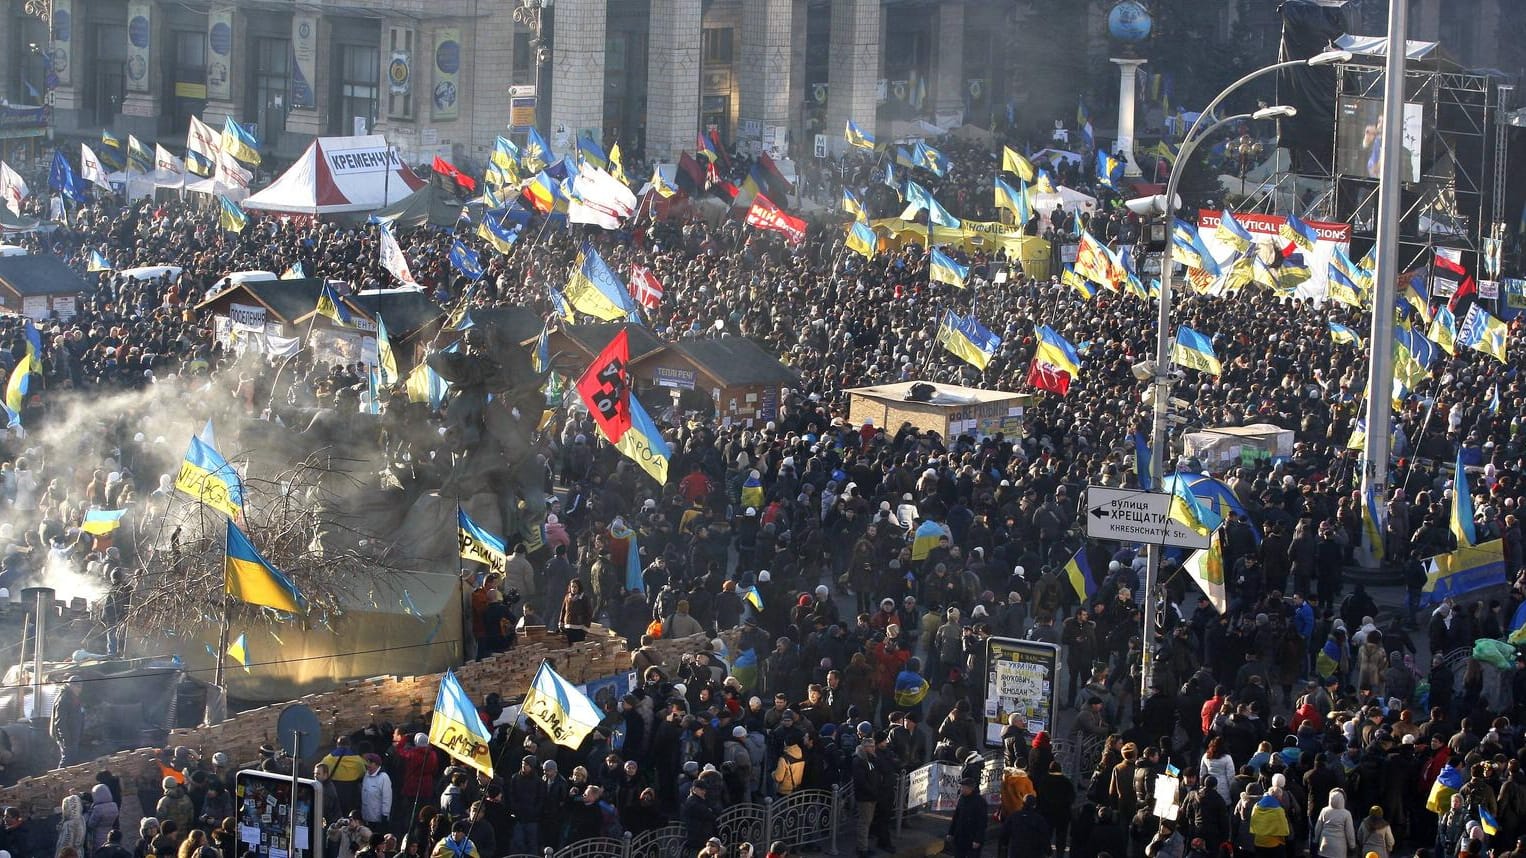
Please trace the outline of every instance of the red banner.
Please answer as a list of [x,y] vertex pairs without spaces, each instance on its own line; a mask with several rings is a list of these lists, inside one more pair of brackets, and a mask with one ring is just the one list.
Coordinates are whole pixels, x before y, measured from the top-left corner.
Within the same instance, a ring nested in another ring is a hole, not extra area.
[[623,327],[577,381],[576,388],[580,398],[609,442],[616,443],[633,424],[629,404],[630,386],[628,373],[629,351],[627,332]]
[[432,169],[434,173],[450,177],[463,189],[469,191],[475,190],[476,184],[475,180],[463,173],[451,163],[435,155],[432,164]]
[[1063,396],[1067,395],[1071,380],[1069,373],[1048,363],[1035,359],[1031,363],[1027,381],[1035,388],[1057,393]]
[[757,228],[781,232],[793,243],[802,242],[805,236],[806,224],[804,220],[786,214],[764,195],[760,193],[755,198],[746,216],[746,223]]
[[[1234,212],[1234,219],[1253,235],[1270,235],[1278,238],[1276,244],[1280,247],[1287,242],[1281,236],[1281,228],[1287,222],[1285,217],[1249,212]],[[1351,237],[1351,226],[1347,224],[1306,220],[1305,222],[1314,232],[1319,241],[1349,244]],[[1217,210],[1200,209],[1198,225],[1201,230],[1210,231],[1214,230],[1219,226],[1221,212]]]

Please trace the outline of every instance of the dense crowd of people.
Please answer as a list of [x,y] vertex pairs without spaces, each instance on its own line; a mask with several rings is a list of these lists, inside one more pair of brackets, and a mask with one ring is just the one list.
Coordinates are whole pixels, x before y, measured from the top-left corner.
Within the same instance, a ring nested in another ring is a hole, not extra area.
[[[548,318],[581,241],[591,240],[617,272],[647,266],[666,290],[644,321],[658,338],[750,337],[780,356],[800,377],[769,422],[721,424],[702,413],[663,421],[672,452],[667,485],[657,485],[603,440],[586,411],[562,408],[539,438],[556,495],[542,552],[513,551],[505,575],[483,575],[473,596],[473,634],[482,653],[504,646],[504,622],[539,621],[577,641],[599,621],[629,641],[639,680],[582,748],[565,749],[490,694],[480,712],[494,732],[492,777],[458,765],[428,743],[426,714],[341,735],[312,773],[324,792],[323,837],[341,855],[495,858],[682,822],[687,849],[716,855],[723,807],[809,789],[843,788],[856,810],[856,851],[892,850],[897,778],[932,761],[963,767],[949,850],[965,857],[993,845],[1004,858],[1247,856],[1515,855],[1526,826],[1526,781],[1518,761],[1525,674],[1455,653],[1509,633],[1522,594],[1519,508],[1526,499],[1519,327],[1512,323],[1508,364],[1466,349],[1440,357],[1398,405],[1391,497],[1383,498],[1385,569],[1416,598],[1383,605],[1345,573],[1362,538],[1359,453],[1347,449],[1362,403],[1367,351],[1329,338],[1329,320],[1366,329],[1356,310],[1253,290],[1182,298],[1176,318],[1212,338],[1224,374],[1185,373],[1176,414],[1187,429],[1271,423],[1296,433],[1292,456],[1240,463],[1219,475],[1237,503],[1221,534],[1231,604],[1220,614],[1170,560],[1159,593],[1144,592],[1141,551],[1081,539],[1086,485],[1139,486],[1133,439],[1149,420],[1131,367],[1154,352],[1153,306],[1116,291],[1085,299],[1050,272],[1027,272],[998,254],[954,252],[973,272],[969,290],[931,283],[922,245],[889,246],[869,259],[843,251],[840,219],[817,215],[804,243],[692,214],[605,234],[532,222],[509,255],[483,249],[486,275],[473,289],[447,260],[455,235],[426,227],[397,236],[418,281],[445,308],[527,307]],[[112,536],[81,530],[85,511],[166,504],[181,451],[147,419],[75,424],[70,404],[163,387],[254,420],[306,426],[315,412],[355,412],[364,381],[352,368],[303,359],[293,372],[225,346],[196,305],[229,270],[302,268],[361,290],[392,285],[379,263],[375,228],[256,215],[241,235],[219,231],[216,212],[177,200],[120,205],[106,199],[73,211],[66,227],[22,241],[84,269],[93,250],[119,268],[171,262],[182,275],[143,280],[94,273],[73,317],[41,320],[43,380],[0,445],[2,582],[13,588],[58,563],[99,582],[102,639],[125,617],[146,562],[132,517]],[[242,855],[230,778],[241,767],[288,771],[270,747],[250,763],[175,750],[125,783],[110,771],[61,806],[57,828],[7,809],[0,844],[11,858],[106,856],[229,858]],[[983,438],[847,421],[846,387],[911,379],[1023,392],[1041,323],[1079,345],[1085,361],[1067,396],[1043,395],[1025,409],[1020,432]],[[995,635],[1056,644],[1065,676],[1053,678],[1064,717],[1033,734],[1018,714],[987,742],[985,641]],[[1479,539],[1501,538],[1510,589],[1418,613],[1424,558],[1449,549],[1452,480],[1469,480]],[[396,430],[398,420],[433,429],[441,419],[397,389],[384,392],[380,417],[356,416],[352,432],[389,435],[388,453],[420,463],[451,454],[443,432]],[[949,142],[950,177],[917,176],[957,215],[991,220],[989,147]],[[936,325],[945,309],[974,314],[1003,341],[983,372],[940,350]],[[901,208],[877,158],[855,155],[836,176],[883,216]],[[1080,215],[1094,235],[1116,243],[1137,241],[1139,224],[1104,195],[1101,210]],[[999,832],[993,844],[980,755],[1000,744]],[[79,760],[78,703],[66,700],[54,722],[66,763]],[[628,588],[615,534],[638,534],[642,588]],[[1076,214],[1041,212],[1023,229],[1061,244]],[[20,321],[0,320],[5,374],[27,353]],[[703,634],[709,642],[673,664],[656,654],[655,640]],[[1062,569],[1081,550],[1097,587],[1081,595]],[[1175,773],[1175,817],[1158,818],[1157,777]],[[936,545],[912,551],[911,530],[930,520],[944,530]],[[1161,627],[1145,636],[1138,618],[1144,598],[1163,606]],[[1143,648],[1155,654],[1154,686],[1140,695]],[[120,831],[131,802],[143,817],[136,833]],[[1082,182],[1074,167],[1056,165],[1059,181]],[[1450,473],[1458,449],[1470,472]]]

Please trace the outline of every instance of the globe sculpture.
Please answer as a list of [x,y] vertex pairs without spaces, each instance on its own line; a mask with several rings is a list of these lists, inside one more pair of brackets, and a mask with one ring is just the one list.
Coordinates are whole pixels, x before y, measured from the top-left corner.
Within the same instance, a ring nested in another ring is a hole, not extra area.
[[1152,28],[1152,18],[1147,9],[1136,0],[1123,0],[1110,11],[1108,22],[1110,34],[1115,39],[1122,42],[1133,43],[1141,42],[1149,36]]

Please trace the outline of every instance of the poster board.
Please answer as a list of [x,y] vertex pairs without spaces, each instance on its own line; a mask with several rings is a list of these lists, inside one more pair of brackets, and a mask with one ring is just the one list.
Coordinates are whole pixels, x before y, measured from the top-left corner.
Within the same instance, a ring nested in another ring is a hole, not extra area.
[[[238,836],[242,856],[246,858],[321,858],[324,839],[321,823],[323,818],[322,793],[314,780],[297,778],[295,799],[293,803],[292,777],[253,770],[240,770],[235,777],[235,795]],[[292,814],[295,814],[295,849],[289,848]],[[312,831],[314,820],[318,821],[319,830],[315,838]]]
[[1052,644],[992,636],[986,641],[987,668],[984,736],[987,747],[1001,746],[1001,736],[1009,714],[1018,712],[1026,716],[1030,733],[1052,729],[1055,723],[1057,689],[1055,682],[1059,657],[1059,647]]

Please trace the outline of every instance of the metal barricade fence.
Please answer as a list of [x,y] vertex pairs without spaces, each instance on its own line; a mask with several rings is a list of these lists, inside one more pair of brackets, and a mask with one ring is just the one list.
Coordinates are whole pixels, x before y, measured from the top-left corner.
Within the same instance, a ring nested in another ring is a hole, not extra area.
[[[776,840],[793,847],[825,843],[827,855],[837,855],[839,829],[852,809],[852,783],[829,789],[798,790],[781,798],[732,805],[724,809],[718,820],[716,836],[726,844],[729,854],[735,855],[740,844],[751,843],[757,853],[762,853]],[[686,846],[687,832],[683,823],[674,824],[633,836],[628,832],[621,838],[600,837],[583,840],[554,851],[548,848],[543,855],[514,855],[507,858],[683,858],[692,851]]]

